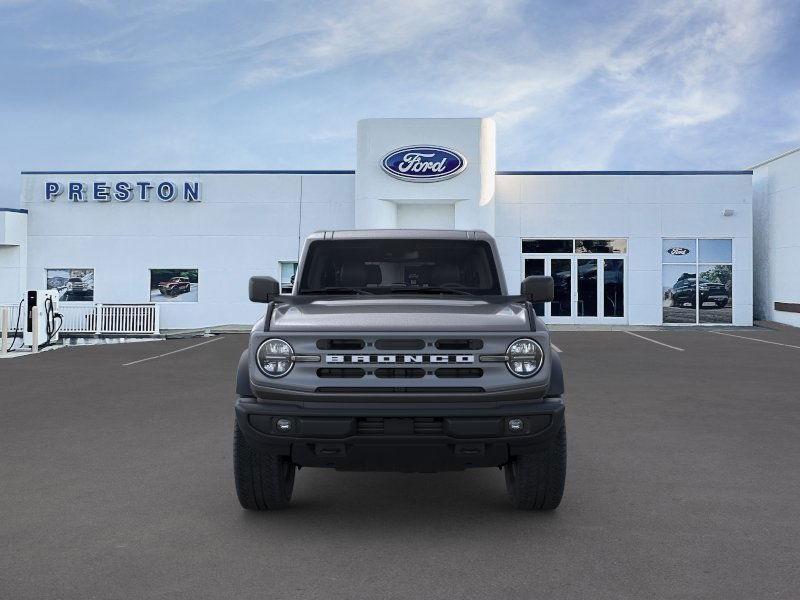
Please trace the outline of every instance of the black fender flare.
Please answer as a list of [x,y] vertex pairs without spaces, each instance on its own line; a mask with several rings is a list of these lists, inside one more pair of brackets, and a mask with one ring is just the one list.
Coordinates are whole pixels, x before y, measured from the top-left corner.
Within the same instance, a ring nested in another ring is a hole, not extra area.
[[551,368],[550,383],[545,397],[557,397],[563,395],[565,390],[563,370],[559,354],[554,351],[551,345]]
[[236,381],[236,394],[241,397],[255,397],[250,384],[248,358],[248,349],[245,349],[240,357],[238,365]]

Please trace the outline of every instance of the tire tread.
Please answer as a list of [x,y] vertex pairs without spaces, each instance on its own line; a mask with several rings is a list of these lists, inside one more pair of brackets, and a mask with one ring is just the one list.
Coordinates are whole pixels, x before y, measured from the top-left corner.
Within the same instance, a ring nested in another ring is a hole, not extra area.
[[[234,444],[233,453],[235,486],[238,499],[242,507],[249,510],[273,510],[287,508],[291,499],[294,480],[295,466],[290,463],[288,457],[259,452],[253,449],[246,441],[237,423],[234,428]],[[288,466],[291,471],[287,481],[284,471]]]

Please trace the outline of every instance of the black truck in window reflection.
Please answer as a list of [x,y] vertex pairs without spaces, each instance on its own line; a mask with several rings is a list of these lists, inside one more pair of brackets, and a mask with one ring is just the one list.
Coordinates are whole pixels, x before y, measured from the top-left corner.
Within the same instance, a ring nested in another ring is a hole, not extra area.
[[[696,275],[688,273],[683,273],[672,288],[669,299],[669,305],[677,307],[683,306],[687,304],[694,308],[696,305],[698,295],[696,291],[697,280]],[[722,283],[711,282],[701,279],[699,290],[699,299],[701,307],[705,304],[709,303],[713,303],[719,308],[725,307],[729,301],[729,292],[726,285]]]

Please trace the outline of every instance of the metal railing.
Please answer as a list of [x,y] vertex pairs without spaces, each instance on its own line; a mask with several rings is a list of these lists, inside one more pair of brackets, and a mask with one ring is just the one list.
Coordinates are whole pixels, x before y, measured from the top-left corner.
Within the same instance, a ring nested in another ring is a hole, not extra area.
[[[156,334],[160,332],[159,306],[155,304],[114,304],[92,303],[61,303],[58,312],[62,314],[63,322],[59,333],[112,334]],[[0,304],[0,310],[11,308],[8,321],[9,329],[12,333],[16,326],[19,304]],[[19,322],[20,329],[25,328],[25,315],[24,312]]]

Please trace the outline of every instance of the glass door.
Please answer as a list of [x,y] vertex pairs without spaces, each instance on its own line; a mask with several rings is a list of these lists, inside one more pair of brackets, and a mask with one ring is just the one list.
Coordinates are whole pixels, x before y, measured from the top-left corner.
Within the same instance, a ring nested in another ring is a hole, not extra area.
[[548,323],[560,324],[601,323],[625,323],[625,257],[589,256],[584,255],[572,256],[547,256],[523,257],[524,276],[539,275],[551,275],[554,281],[554,300],[549,303],[534,303],[534,311]]

